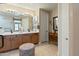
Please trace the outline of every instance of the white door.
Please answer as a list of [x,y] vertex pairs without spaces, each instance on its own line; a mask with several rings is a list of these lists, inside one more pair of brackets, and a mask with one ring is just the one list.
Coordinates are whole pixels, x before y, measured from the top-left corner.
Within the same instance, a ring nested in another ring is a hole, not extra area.
[[58,10],[59,14],[58,12],[59,16],[58,19],[59,17],[59,23],[58,27],[59,25],[58,30],[58,45],[59,55],[64,55],[65,56],[69,55],[69,4],[65,3],[63,4],[59,4],[58,8],[59,6]]
[[39,17],[40,21],[40,42],[43,42],[48,41],[48,22],[49,16],[48,12],[45,11],[40,9],[40,14],[39,12],[40,16],[40,19]]

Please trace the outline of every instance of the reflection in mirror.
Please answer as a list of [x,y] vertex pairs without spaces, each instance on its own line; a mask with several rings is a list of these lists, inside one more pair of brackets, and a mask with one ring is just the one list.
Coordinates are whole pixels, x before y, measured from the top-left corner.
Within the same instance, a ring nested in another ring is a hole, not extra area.
[[[2,27],[5,33],[6,32],[20,32],[18,31],[26,32],[35,31],[39,31],[38,27],[39,23],[39,19],[38,21],[37,16],[33,16],[26,14],[19,14],[18,12],[18,15],[15,15],[10,13],[4,12],[0,12],[0,27]],[[16,13],[15,12],[15,14],[16,14]]]
[[20,31],[21,25],[22,27],[21,23],[22,19],[19,19],[13,18],[14,22],[14,30],[15,32]]
[[37,16],[33,17],[32,23],[33,21],[33,26],[32,27],[33,31],[39,31],[39,27],[38,29],[39,23],[39,19],[38,21]]

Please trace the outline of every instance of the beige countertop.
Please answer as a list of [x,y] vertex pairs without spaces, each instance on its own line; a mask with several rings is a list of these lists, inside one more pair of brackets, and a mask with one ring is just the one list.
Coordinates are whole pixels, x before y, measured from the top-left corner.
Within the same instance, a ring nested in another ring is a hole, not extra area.
[[7,35],[12,35],[23,34],[29,34],[34,33],[38,33],[40,32],[36,32],[30,31],[32,32],[12,32],[14,33],[9,32],[5,32],[0,34],[0,35],[4,35],[2,36]]

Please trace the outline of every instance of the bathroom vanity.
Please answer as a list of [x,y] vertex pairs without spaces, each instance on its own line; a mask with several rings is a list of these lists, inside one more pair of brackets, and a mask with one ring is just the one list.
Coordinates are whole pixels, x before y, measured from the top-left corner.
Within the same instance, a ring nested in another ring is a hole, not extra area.
[[20,45],[24,43],[32,43],[37,44],[39,41],[39,33],[37,32],[16,32],[12,33],[4,33],[0,35],[4,38],[2,40],[4,41],[2,42],[3,44],[1,48],[0,47],[0,52],[4,52],[7,51],[14,49],[19,48]]
[[58,33],[54,32],[50,32],[49,35],[49,42],[54,44],[58,45]]

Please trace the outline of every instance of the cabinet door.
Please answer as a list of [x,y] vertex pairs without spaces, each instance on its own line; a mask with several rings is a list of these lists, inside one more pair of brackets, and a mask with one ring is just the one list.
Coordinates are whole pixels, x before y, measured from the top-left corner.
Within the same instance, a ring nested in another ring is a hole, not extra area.
[[31,34],[24,34],[23,36],[22,34],[22,39],[23,43],[31,43]]
[[17,39],[16,37],[17,41],[18,47],[22,44],[22,35],[17,35]]
[[18,46],[16,38],[15,40],[16,37],[17,36],[13,35],[11,37],[11,49],[17,48]]
[[0,52],[3,52],[11,49],[11,40],[10,36],[4,36],[4,44],[3,48],[0,48]]
[[11,44],[12,48],[12,49],[19,48],[19,47],[22,43],[22,40],[20,35],[13,35],[12,37],[11,35],[11,40],[12,46]]
[[34,33],[33,35],[32,33],[32,37],[31,42],[34,43],[38,43],[39,41],[39,37],[38,33]]

